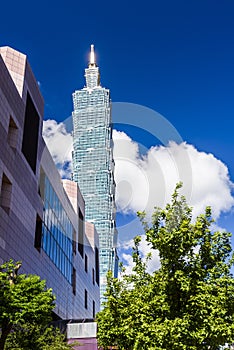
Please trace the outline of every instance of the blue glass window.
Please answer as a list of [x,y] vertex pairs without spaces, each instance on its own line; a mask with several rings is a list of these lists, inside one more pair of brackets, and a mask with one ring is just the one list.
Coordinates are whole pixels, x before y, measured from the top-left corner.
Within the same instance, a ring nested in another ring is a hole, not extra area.
[[74,229],[56,193],[51,185],[46,175],[45,177],[44,182],[45,188],[45,192],[43,217],[42,236],[42,248],[45,252],[59,269],[61,273],[65,276],[69,283],[72,283],[73,253],[72,246],[72,233]]

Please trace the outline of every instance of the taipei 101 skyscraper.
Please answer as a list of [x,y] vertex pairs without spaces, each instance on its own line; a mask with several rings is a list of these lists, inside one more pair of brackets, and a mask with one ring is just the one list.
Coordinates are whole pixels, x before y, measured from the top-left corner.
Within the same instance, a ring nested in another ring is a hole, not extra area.
[[92,44],[88,68],[85,69],[86,86],[82,89],[78,90],[73,93],[73,104],[74,110],[72,114],[73,120],[73,181],[77,182],[85,201],[85,220],[94,223],[99,236],[100,289],[101,302],[104,300],[103,295],[106,289],[106,274],[110,269],[117,278],[118,260],[116,249],[117,243],[117,233],[115,219],[115,191],[114,170],[112,129],[111,108],[110,91],[100,85],[100,77],[99,68],[96,63],[94,48]]

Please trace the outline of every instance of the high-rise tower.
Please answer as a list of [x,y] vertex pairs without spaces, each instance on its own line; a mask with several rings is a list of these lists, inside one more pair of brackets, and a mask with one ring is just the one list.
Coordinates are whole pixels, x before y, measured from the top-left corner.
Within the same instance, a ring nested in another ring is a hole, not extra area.
[[115,221],[115,192],[114,169],[113,150],[112,131],[111,108],[110,91],[100,86],[100,77],[99,68],[96,63],[94,50],[94,46],[91,45],[90,59],[88,67],[85,71],[86,86],[82,89],[78,90],[73,93],[73,102],[74,110],[72,114],[73,118],[73,180],[78,183],[82,194],[85,200],[86,214],[86,221],[93,222],[99,235],[100,279],[100,285],[101,303],[103,300],[103,294],[106,288],[106,273],[111,269],[117,276],[117,255],[116,251],[117,239],[117,233]]

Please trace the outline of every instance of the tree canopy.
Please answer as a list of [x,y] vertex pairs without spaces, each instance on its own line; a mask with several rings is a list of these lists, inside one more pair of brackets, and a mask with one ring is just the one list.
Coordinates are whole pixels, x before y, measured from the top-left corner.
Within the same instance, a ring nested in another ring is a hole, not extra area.
[[0,266],[0,349],[13,349],[17,350],[26,349],[45,350],[49,349],[60,350],[71,348],[64,342],[64,336],[59,331],[49,326],[51,320],[52,312],[55,306],[55,297],[50,289],[46,288],[46,281],[41,279],[36,275],[27,275],[17,273],[21,266],[21,262],[15,263],[12,259]]
[[117,345],[119,350],[149,350],[184,349],[188,350],[203,349],[218,349],[220,345],[234,342],[234,281],[231,271],[233,260],[230,239],[231,234],[224,231],[212,231],[212,221],[211,208],[207,207],[205,213],[199,216],[194,220],[192,216],[192,209],[188,206],[184,197],[179,195],[180,184],[178,184],[172,197],[171,203],[167,205],[165,209],[156,208],[152,216],[151,224],[147,222],[145,213],[138,213],[144,227],[147,240],[153,250],[158,250],[160,258],[160,268],[150,275],[147,271],[147,262],[143,261],[139,249],[140,239],[139,235],[134,239],[133,255],[134,266],[131,274],[127,275],[124,270],[120,279],[113,278],[111,273],[108,274],[108,283],[104,308],[97,316],[98,326],[98,342],[105,349],[112,345]]

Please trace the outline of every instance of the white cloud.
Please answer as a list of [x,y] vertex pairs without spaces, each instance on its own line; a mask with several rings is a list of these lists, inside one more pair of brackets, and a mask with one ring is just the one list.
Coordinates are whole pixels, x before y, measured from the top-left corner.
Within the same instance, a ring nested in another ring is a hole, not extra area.
[[183,181],[183,193],[186,197],[188,202],[193,208],[194,215],[200,214],[208,205],[212,207],[214,217],[218,218],[222,212],[226,212],[230,210],[234,204],[234,199],[231,192],[233,187],[233,183],[231,183],[226,165],[216,158],[212,154],[198,151],[195,147],[184,142],[178,145],[174,142],[170,142],[167,146],[156,146],[151,148],[143,157],[139,155],[139,149],[137,144],[133,141],[123,132],[114,131],[113,135],[114,143],[114,155],[116,167],[115,174],[115,179],[117,186],[117,207],[119,211],[126,212],[135,212],[139,210],[144,210],[151,215],[155,206],[163,207],[170,201],[171,195],[177,182]]
[[113,132],[114,148],[115,170],[116,194],[116,201],[118,210],[122,212],[126,212],[131,211],[135,212],[138,210],[144,210],[146,206],[149,194],[148,177],[147,173],[143,169],[141,164],[139,152],[138,145],[134,142],[123,132],[118,132],[114,130]]
[[45,120],[43,123],[43,137],[49,150],[58,169],[62,178],[70,178],[72,167],[71,160],[72,162],[72,135],[66,131],[66,126],[62,123],[58,123],[54,120]]

